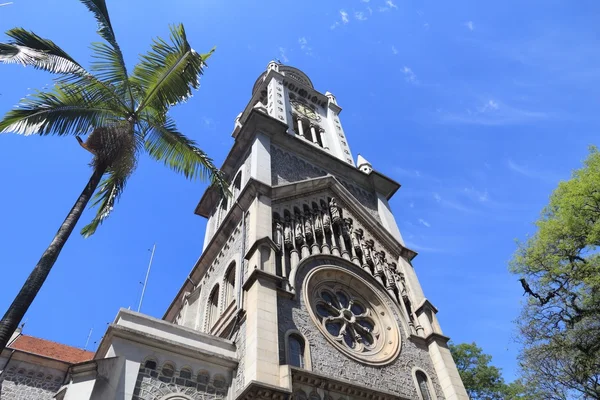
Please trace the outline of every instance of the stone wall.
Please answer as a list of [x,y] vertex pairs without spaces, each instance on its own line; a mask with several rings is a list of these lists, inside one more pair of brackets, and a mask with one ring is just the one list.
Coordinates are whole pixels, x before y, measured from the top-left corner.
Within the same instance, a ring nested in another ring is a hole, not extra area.
[[236,371],[234,377],[234,386],[236,391],[236,395],[244,388],[245,384],[245,379],[244,374],[245,364],[246,342],[246,323],[245,318],[240,324],[239,328],[236,334],[235,341],[239,363]]
[[[280,363],[285,364],[284,334],[289,330],[294,329],[300,331],[309,342],[312,366],[314,372],[345,380],[351,381],[361,385],[382,389],[405,397],[418,399],[417,391],[412,375],[412,367],[417,367],[427,372],[432,382],[439,400],[445,399],[429,355],[427,349],[420,348],[406,338],[405,331],[400,329],[402,338],[400,354],[396,360],[384,366],[371,366],[352,360],[334,348],[323,335],[312,321],[303,298],[302,289],[302,284],[308,272],[322,263],[318,260],[314,260],[301,267],[296,278],[295,286],[298,290],[294,300],[280,295],[278,300],[279,344]],[[349,269],[358,274],[364,273],[361,269],[340,259],[339,262],[328,262],[328,264],[341,266]],[[384,294],[385,298],[398,324],[401,324],[398,307]]]
[[[304,180],[326,176],[329,172],[277,147],[272,145],[271,148],[271,167],[272,185],[274,186],[287,184]],[[363,205],[366,210],[379,222],[380,219],[377,208],[377,199],[375,194],[361,188],[336,176],[336,177],[351,193],[356,199],[359,204]]]
[[[202,305],[200,309],[200,330],[206,332],[209,328],[206,323],[204,316],[206,312],[206,305],[208,305],[208,299],[214,287],[218,284],[220,285],[220,296],[219,307],[222,313],[229,304],[223,304],[224,296],[224,280],[227,269],[234,261],[236,265],[240,262],[241,246],[241,239],[242,235],[240,223],[235,229],[218,255],[211,265],[207,270],[200,283],[202,287],[199,299],[199,304]],[[236,276],[236,289],[240,281],[240,277]]]
[[168,395],[175,395],[179,394],[187,396],[194,400],[222,400],[227,398],[229,384],[223,379],[216,379],[208,374],[204,374],[193,375],[189,378],[182,378],[177,371],[171,376],[165,376],[160,369],[155,369],[145,368],[143,364],[140,368],[132,400],[159,400]]
[[65,372],[23,362],[11,361],[10,366],[2,374],[0,378],[0,400],[39,400],[52,399],[62,384]]

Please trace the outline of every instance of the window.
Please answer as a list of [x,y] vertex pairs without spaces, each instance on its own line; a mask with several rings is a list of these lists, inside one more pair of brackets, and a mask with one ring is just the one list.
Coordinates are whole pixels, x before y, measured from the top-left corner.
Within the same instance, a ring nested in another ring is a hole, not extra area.
[[191,370],[187,369],[182,369],[179,374],[180,378],[187,379],[191,379],[192,375],[192,374]]
[[207,384],[210,380],[210,375],[208,371],[203,370],[198,373],[197,378],[198,383],[205,384]]
[[234,200],[238,196],[241,190],[241,182],[242,174],[240,171],[234,180],[234,185],[233,183],[234,191],[233,189]]
[[161,372],[162,375],[166,377],[173,377],[174,373],[174,367],[170,364],[166,364],[164,365],[163,366]]
[[415,375],[417,380],[418,386],[419,391],[423,400],[433,400],[429,388],[428,379],[424,372],[420,371],[417,371]]
[[304,358],[304,340],[296,334],[291,334],[288,339],[288,364],[296,367],[303,368],[305,367]]
[[208,323],[207,329],[209,332],[217,320],[219,316],[219,284],[213,290],[209,298],[208,311],[207,319]]
[[152,370],[155,370],[157,366],[157,365],[156,361],[151,360],[147,360],[144,365],[144,368]]
[[226,308],[232,303],[235,297],[235,275],[236,263],[232,262],[229,267],[226,274],[225,281],[225,302],[224,304]]

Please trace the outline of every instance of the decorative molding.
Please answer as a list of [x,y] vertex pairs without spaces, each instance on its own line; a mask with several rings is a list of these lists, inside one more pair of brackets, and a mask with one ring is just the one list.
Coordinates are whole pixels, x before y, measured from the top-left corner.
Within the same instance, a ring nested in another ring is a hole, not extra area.
[[380,388],[367,387],[348,381],[341,380],[309,371],[292,367],[292,382],[306,385],[322,389],[326,391],[332,391],[350,396],[353,398],[359,398],[371,400],[412,400],[394,393],[388,392]]

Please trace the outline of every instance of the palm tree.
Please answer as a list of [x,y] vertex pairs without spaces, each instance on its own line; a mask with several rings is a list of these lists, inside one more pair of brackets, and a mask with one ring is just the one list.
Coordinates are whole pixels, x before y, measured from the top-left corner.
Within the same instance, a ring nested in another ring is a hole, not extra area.
[[[210,159],[194,142],[179,132],[174,121],[168,115],[169,108],[186,100],[198,86],[205,62],[215,49],[206,54],[198,54],[191,48],[182,25],[171,27],[170,42],[157,38],[129,76],[112,27],[104,0],[81,0],[98,21],[98,32],[105,42],[92,44],[94,61],[89,72],[53,42],[19,27],[8,31],[9,43],[0,43],[0,61],[7,63],[18,63],[57,74],[53,88],[48,91],[39,91],[23,100],[0,121],[0,132],[10,132],[26,135],[75,135],[80,144],[93,155],[91,177],[53,239],[0,322],[0,352],[4,348],[40,289],[86,206],[99,186],[92,206],[97,206],[97,216],[80,232],[87,237],[92,235],[109,214],[124,189],[127,180],[135,168],[138,156],[144,150],[153,158],[187,177],[208,180],[224,194],[229,192],[223,176]],[[79,135],[87,135],[87,140],[83,141]]]

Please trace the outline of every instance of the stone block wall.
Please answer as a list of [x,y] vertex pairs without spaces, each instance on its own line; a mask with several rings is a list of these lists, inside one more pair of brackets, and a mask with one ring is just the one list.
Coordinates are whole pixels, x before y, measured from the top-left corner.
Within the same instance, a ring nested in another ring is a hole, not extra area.
[[51,400],[63,383],[64,376],[64,371],[57,370],[23,362],[11,361],[9,367],[2,374],[0,378],[0,400]]

